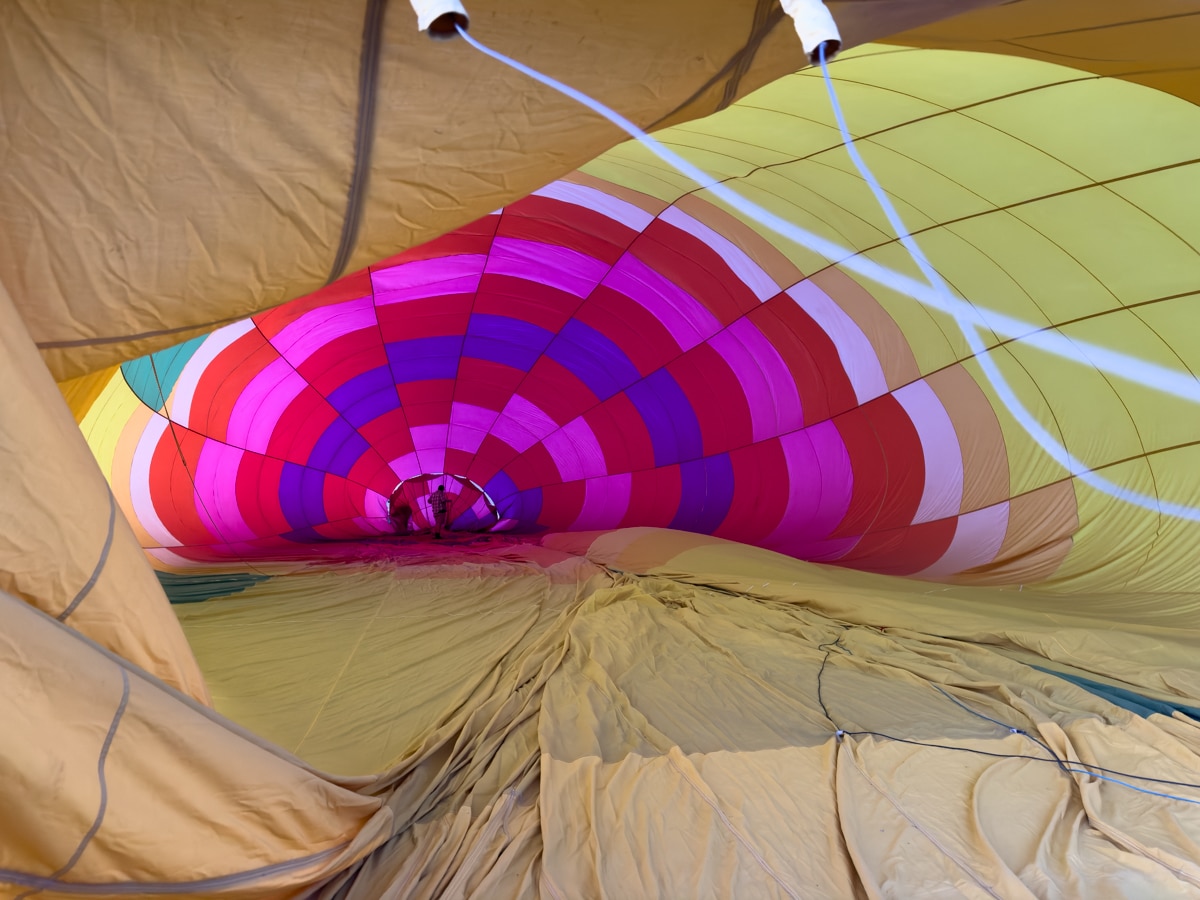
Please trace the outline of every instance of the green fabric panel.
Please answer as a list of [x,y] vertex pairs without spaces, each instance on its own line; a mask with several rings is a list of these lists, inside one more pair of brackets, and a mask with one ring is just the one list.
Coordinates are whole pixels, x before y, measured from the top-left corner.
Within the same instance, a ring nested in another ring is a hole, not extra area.
[[221,574],[202,574],[186,575],[157,572],[158,579],[171,604],[195,603],[238,593],[262,582],[269,580],[269,576],[245,573]]
[[161,410],[174,387],[185,365],[207,337],[202,335],[177,346],[123,363],[121,367],[122,374],[130,388],[145,405],[155,410]]

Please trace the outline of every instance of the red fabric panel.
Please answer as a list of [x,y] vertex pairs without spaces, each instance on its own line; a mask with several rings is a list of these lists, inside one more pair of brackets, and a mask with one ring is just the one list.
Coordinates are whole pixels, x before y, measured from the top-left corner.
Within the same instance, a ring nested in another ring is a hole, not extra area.
[[[548,451],[542,443],[537,443],[504,467],[505,472],[514,482],[518,490],[522,490],[554,483],[559,481],[558,469]],[[486,483],[471,475],[472,479],[480,483]]]
[[209,544],[222,542],[220,537],[206,527],[199,513],[199,502],[196,496],[190,472],[194,471],[206,438],[177,425],[167,427],[152,455],[150,477],[152,501],[160,519],[174,537],[186,544]]
[[514,460],[519,455],[513,448],[496,437],[489,434],[484,439],[465,473],[470,478],[479,484],[486,485],[494,475]]
[[454,400],[500,412],[525,376],[525,372],[499,363],[471,358],[461,358],[459,362],[458,378],[456,382]]
[[747,543],[760,542],[777,528],[786,510],[789,498],[787,462],[779,441],[774,439],[734,450],[729,454],[734,476],[734,491],[729,511],[715,535]]
[[869,530],[878,531],[911,525],[921,500],[924,488],[925,463],[919,436],[907,413],[898,401],[890,394],[874,399],[860,408],[881,438],[886,460],[886,496],[877,518]]
[[629,472],[654,466],[653,444],[646,426],[633,403],[625,394],[619,393],[584,415],[584,419],[593,432],[603,452],[607,471],[611,474]]
[[615,262],[637,234],[633,229],[599,212],[554,199],[531,195],[505,209],[496,235],[537,241],[569,248],[610,264]]
[[837,561],[841,565],[883,574],[908,575],[921,571],[936,562],[948,549],[956,530],[957,518],[948,518],[912,526],[864,535],[853,550]]
[[299,374],[321,393],[327,396],[356,376],[375,368],[388,366],[388,361],[378,329],[373,327],[353,332],[333,340],[316,351],[297,367]]
[[700,425],[703,442],[703,455],[712,456],[746,444],[752,440],[752,420],[742,386],[729,366],[716,350],[707,344],[702,343],[668,366],[668,371],[684,391]]
[[205,368],[198,381],[194,392],[187,427],[220,440],[226,440],[229,418],[236,402],[252,379],[279,356],[258,331],[250,331],[224,350]]
[[290,324],[311,310],[316,308],[372,295],[372,288],[368,270],[364,269],[345,276],[315,292],[261,313],[253,317],[255,324],[268,338],[272,338]]
[[550,529],[566,529],[577,519],[582,510],[586,494],[585,481],[579,481],[544,485],[542,491],[542,508],[537,523]]
[[[401,393],[404,404],[403,410],[410,428],[432,425],[448,425],[451,409],[450,393],[453,389],[453,382],[448,380],[438,380],[401,386]],[[414,387],[413,391],[404,390],[409,387]]]
[[677,285],[710,310],[722,325],[726,325],[759,305],[759,300],[715,251],[698,239],[660,219],[655,219],[632,245],[631,252],[660,274]]
[[536,363],[520,387],[518,393],[546,413],[559,425],[564,425],[597,404],[598,399],[594,393],[570,371],[552,359],[542,356]]
[[856,407],[858,403],[853,387],[845,371],[834,343],[817,323],[786,294],[780,294],[749,314],[749,318],[778,350],[796,381],[803,408],[805,425],[810,426]]
[[399,408],[384,413],[356,430],[377,450],[382,458],[388,462],[405,455],[414,449],[404,412]]
[[317,442],[338,415],[334,409],[314,389],[305,387],[283,413],[273,431],[267,447],[268,455],[306,465]]
[[629,507],[621,523],[622,527],[639,526],[668,527],[677,513],[683,491],[679,466],[672,466],[633,472],[631,482],[631,494]]
[[[410,425],[445,423],[449,422],[449,409],[454,395],[455,379],[431,379],[397,385],[397,391]],[[427,411],[423,413],[416,410],[423,406],[432,405],[443,412],[435,414]]]
[[604,285],[599,285],[576,315],[579,321],[590,326],[614,342],[627,356],[641,374],[646,375],[658,369],[680,355],[681,349],[664,325],[645,308],[628,297]]
[[834,421],[850,458],[853,482],[849,508],[841,523],[830,533],[829,538],[852,537],[861,535],[872,527],[884,502],[887,490],[886,458],[879,438],[866,415],[859,408],[838,416]]
[[426,337],[457,336],[465,335],[475,294],[460,293],[395,303],[384,304],[376,306],[378,323],[384,340],[389,343]]
[[291,529],[279,503],[278,490],[284,466],[282,461],[252,453],[244,453],[237,474],[236,489],[239,509],[245,521],[256,533],[265,535],[284,533]]
[[474,313],[506,316],[524,321],[550,331],[552,336],[558,332],[583,302],[578,297],[548,285],[505,275],[486,273],[482,276],[473,308]]

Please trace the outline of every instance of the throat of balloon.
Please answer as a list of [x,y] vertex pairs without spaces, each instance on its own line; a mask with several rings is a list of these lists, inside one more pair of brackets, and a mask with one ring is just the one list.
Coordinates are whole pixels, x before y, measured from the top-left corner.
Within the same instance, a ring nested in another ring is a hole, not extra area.
[[[828,66],[823,45],[818,49],[819,63],[843,146],[880,206],[897,237],[923,276],[919,279],[897,272],[801,227],[754,203],[657,140],[625,117],[585,93],[485,45],[460,26],[459,35],[476,50],[587,107],[638,141],[646,150],[717,199],[760,226],[827,259],[834,264],[884,286],[927,307],[951,315],[1000,403],[1039,448],[1072,476],[1111,497],[1157,513],[1200,522],[1200,509],[1170,502],[1129,489],[1104,477],[1074,455],[1026,408],[1004,376],[981,336],[981,331],[1002,329],[1016,341],[1042,332],[1044,328],[980,308],[957,296],[929,261],[905,225],[886,192],[861,155],[850,132]],[[1175,383],[1180,375],[1131,357],[1074,342],[1057,335],[1029,341],[1040,349],[1079,364],[1100,368],[1091,361],[1093,354],[1113,359],[1104,370],[1121,378],[1200,404],[1200,389],[1189,383],[1182,392]]]

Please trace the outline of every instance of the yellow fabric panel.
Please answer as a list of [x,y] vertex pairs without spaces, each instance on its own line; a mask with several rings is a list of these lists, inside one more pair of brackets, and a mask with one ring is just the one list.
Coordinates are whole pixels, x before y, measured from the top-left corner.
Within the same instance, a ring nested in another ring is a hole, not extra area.
[[999,4],[971,11],[894,36],[896,43],[916,46],[977,50],[1041,60],[1078,67],[1086,71],[1150,86],[1200,104],[1200,94],[1195,49],[1200,43],[1200,24],[1191,8],[1169,0],[1144,0],[1135,5],[1119,0],[1026,0],[1020,3]]
[[[1066,161],[1089,181],[1102,182],[1132,173],[1158,168],[1178,161],[1180,149],[1200,142],[1200,125],[1193,111],[1193,104],[1169,95],[1112,79],[1082,79],[972,107],[965,114],[1031,144],[1049,156]],[[1112,107],[1121,109],[1120,127],[1113,128]]]
[[60,617],[75,629],[192,697],[205,701],[209,695],[188,645],[138,542],[118,507],[89,447],[55,383],[41,361],[14,306],[0,286],[0,382],[6,386],[0,394],[0,470],[3,474],[3,501],[0,505],[0,590],[16,596],[53,617]]
[[80,427],[104,473],[112,484],[119,481],[128,482],[128,478],[115,478],[114,455],[126,429],[113,430],[111,426],[113,422],[123,425],[137,412],[145,408],[140,399],[134,394],[117,368],[113,370],[113,375],[98,396],[89,413],[80,422]]
[[111,380],[119,371],[119,367],[115,366],[79,378],[59,383],[59,387],[77,422],[82,423],[95,401],[108,387]]
[[1183,243],[1153,217],[1153,210],[1143,211],[1103,188],[1094,188],[1039,200],[1012,210],[1012,214],[1039,231],[1069,254],[1113,295],[1117,304],[1133,304],[1192,291],[1200,274],[1200,261],[1195,250]]
[[[990,307],[1016,315],[1019,309],[1030,324],[1062,322],[1109,309],[1115,305],[1111,294],[1099,280],[1053,240],[1054,236],[1042,233],[1016,215],[1017,209],[978,216],[945,226],[946,230],[962,238],[990,262],[985,271],[988,277],[972,279],[971,288],[986,291]],[[1035,311],[1028,310],[1028,303],[1033,303]],[[938,263],[946,261],[943,254]]]

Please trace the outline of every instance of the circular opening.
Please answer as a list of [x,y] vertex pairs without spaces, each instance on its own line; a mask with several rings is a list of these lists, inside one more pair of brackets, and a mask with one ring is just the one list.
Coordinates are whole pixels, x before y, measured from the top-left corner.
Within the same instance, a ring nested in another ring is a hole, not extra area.
[[448,473],[423,473],[403,480],[393,490],[388,501],[387,514],[395,534],[422,534],[431,533],[436,537],[447,531],[484,532],[494,529],[501,519],[495,503],[482,486],[465,476]]

